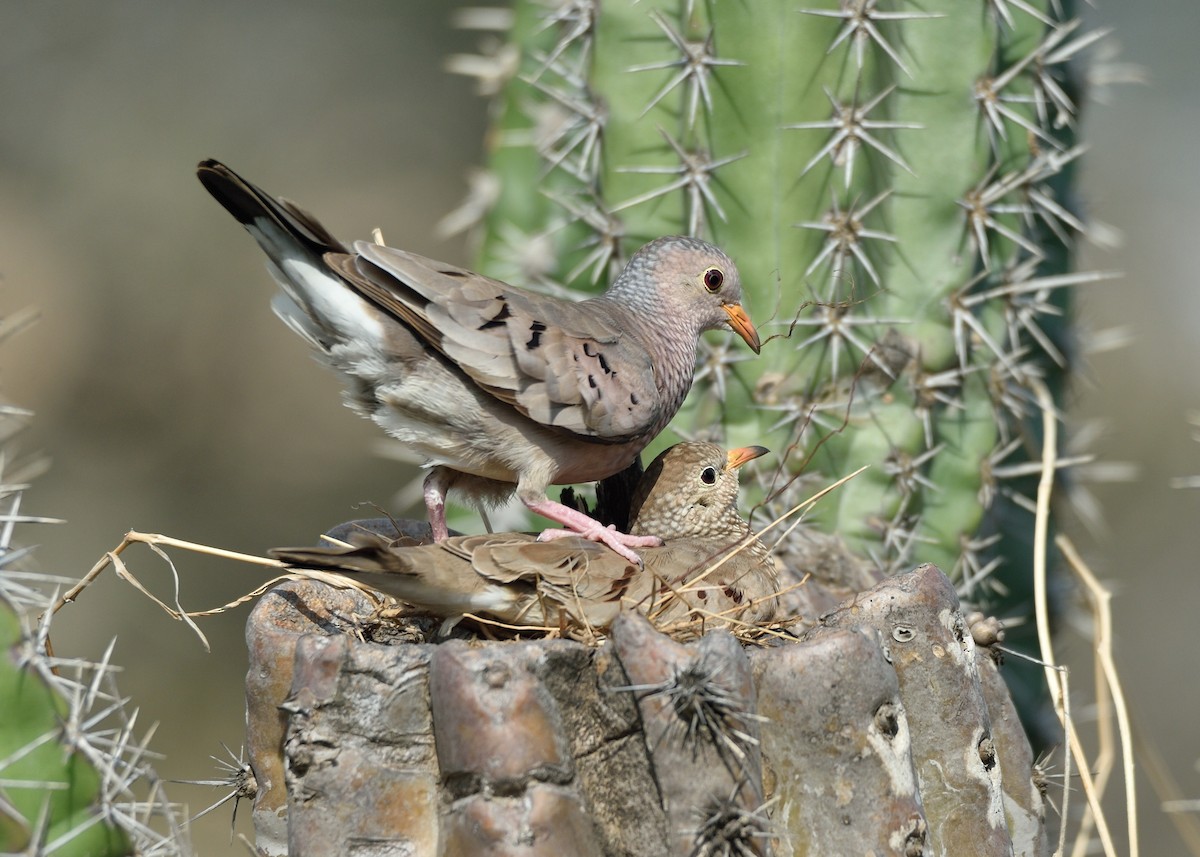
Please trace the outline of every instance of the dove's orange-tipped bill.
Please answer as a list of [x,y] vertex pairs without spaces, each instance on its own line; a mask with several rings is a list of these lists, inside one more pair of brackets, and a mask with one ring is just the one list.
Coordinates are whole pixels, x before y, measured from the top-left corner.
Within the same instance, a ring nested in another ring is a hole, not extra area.
[[730,471],[735,470],[750,461],[767,454],[770,450],[762,446],[750,446],[746,447],[728,450],[726,469]]
[[761,345],[759,334],[741,304],[724,304],[722,307],[729,317],[729,322],[734,331],[739,334],[756,354],[760,353]]

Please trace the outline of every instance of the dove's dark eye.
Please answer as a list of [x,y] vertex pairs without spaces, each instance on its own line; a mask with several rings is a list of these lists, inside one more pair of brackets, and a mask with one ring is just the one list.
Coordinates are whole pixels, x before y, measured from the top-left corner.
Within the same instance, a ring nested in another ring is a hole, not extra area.
[[708,485],[715,484],[717,477],[716,469],[710,466],[704,469],[701,474],[701,478],[704,483]]
[[723,283],[724,277],[722,272],[716,268],[710,268],[705,273],[703,279],[706,289],[710,292],[715,292],[720,288]]

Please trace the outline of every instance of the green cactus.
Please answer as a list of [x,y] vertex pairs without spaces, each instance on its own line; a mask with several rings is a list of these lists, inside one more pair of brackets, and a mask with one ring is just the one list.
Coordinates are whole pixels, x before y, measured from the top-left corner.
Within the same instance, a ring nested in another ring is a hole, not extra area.
[[103,815],[100,775],[89,759],[61,742],[69,737],[70,713],[68,703],[39,672],[29,669],[29,640],[22,637],[20,623],[12,607],[0,599],[0,643],[9,654],[0,666],[0,722],[10,725],[0,732],[0,776],[4,781],[3,851],[19,851],[40,835],[49,852],[58,855],[115,855],[132,853],[130,840],[122,829]]
[[[52,655],[49,644],[56,593],[75,581],[23,570],[30,550],[12,544],[15,525],[62,522],[20,513],[25,479],[6,471],[7,457],[0,451],[0,853],[98,857],[134,854],[174,855],[190,853],[177,806],[166,800],[161,782],[148,763],[145,742],[135,734],[137,714],[116,689],[111,645],[98,662]],[[0,402],[0,434],[7,439],[21,428],[29,412]],[[30,315],[16,314],[0,320],[0,340],[24,326]]]
[[[939,564],[971,598],[1003,557],[1010,568],[1026,568],[1029,546],[998,527],[1020,504],[1029,462],[1041,454],[1036,391],[1043,383],[1059,398],[1069,363],[1067,287],[1104,276],[1071,272],[1074,244],[1087,228],[1072,210],[1069,182],[1080,148],[1074,139],[1078,106],[1067,64],[1103,34],[1083,34],[1062,4],[1041,0],[780,2],[577,1],[516,3],[508,46],[474,69],[499,93],[488,163],[490,196],[473,207],[482,226],[479,266],[489,274],[585,290],[597,290],[641,242],[664,233],[692,233],[716,242],[737,261],[755,321],[772,336],[757,359],[718,336],[704,344],[693,392],[672,426],[676,434],[713,436],[730,444],[761,443],[785,454],[792,481],[764,471],[760,488],[767,512],[781,512],[817,486],[869,464],[869,469],[820,504],[809,519],[812,529],[838,535],[849,552],[887,574],[922,560]],[[676,439],[669,431],[651,451]]]

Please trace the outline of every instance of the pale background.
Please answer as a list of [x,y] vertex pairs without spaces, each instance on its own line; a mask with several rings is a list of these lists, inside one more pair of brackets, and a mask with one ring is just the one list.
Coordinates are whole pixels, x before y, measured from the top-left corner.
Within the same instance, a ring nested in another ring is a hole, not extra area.
[[[368,500],[416,515],[391,501],[411,472],[374,456],[375,429],[338,405],[338,385],[268,311],[271,287],[256,246],[198,185],[192,171],[201,157],[217,156],[273,192],[295,198],[348,239],[380,226],[390,242],[452,262],[469,263],[465,243],[436,238],[433,224],[460,202],[466,168],[480,159],[486,108],[466,80],[442,72],[446,55],[472,49],[476,37],[450,29],[450,2],[105,2],[4,3],[0,14],[0,316],[36,304],[44,318],[0,351],[0,391],[38,413],[21,446],[50,454],[54,464],[29,493],[24,511],[68,518],[65,527],[25,531],[45,570],[79,576],[132,528],[258,553],[273,545],[307,542],[332,522],[374,512],[355,505]],[[1141,466],[1138,482],[1099,489],[1109,521],[1103,540],[1088,542],[1087,557],[1116,590],[1118,658],[1141,729],[1161,748],[1188,795],[1200,797],[1195,721],[1200,699],[1193,648],[1200,494],[1168,488],[1170,477],[1200,473],[1200,445],[1191,440],[1185,414],[1200,407],[1200,291],[1196,287],[1200,178],[1194,142],[1200,137],[1194,34],[1200,30],[1200,5],[1179,0],[1146,5],[1111,1],[1089,15],[1094,25],[1116,25],[1125,60],[1145,67],[1152,83],[1115,89],[1087,115],[1083,194],[1092,215],[1124,232],[1123,248],[1087,254],[1085,265],[1125,271],[1123,281],[1088,287],[1078,306],[1090,329],[1129,325],[1136,339],[1125,351],[1097,356],[1077,394],[1078,415],[1108,421],[1100,452]],[[97,655],[115,634],[123,688],[158,727],[159,772],[174,779],[211,777],[210,755],[241,744],[244,609],[202,625],[214,646],[207,655],[188,632],[111,579],[63,612],[55,640],[60,650]],[[177,553],[189,607],[218,605],[264,578],[254,570]],[[1182,844],[1162,823],[1143,780],[1144,854],[1183,854]],[[201,854],[230,853],[227,809],[199,822],[194,839]],[[165,584],[161,565],[146,551],[128,556],[137,573]],[[217,794],[177,785],[172,796],[201,809]]]

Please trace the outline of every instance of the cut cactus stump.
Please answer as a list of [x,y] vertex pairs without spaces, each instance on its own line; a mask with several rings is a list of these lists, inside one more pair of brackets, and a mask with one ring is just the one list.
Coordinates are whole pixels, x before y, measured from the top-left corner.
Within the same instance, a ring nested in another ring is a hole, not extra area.
[[285,582],[262,597],[249,622],[248,745],[259,788],[254,810],[258,849],[262,854],[549,855],[1047,855],[1041,794],[1033,784],[1032,755],[995,664],[973,641],[953,587],[937,567],[925,565],[863,591],[822,617],[801,637],[766,636],[767,644],[744,644],[722,630],[685,645],[660,633],[639,613],[622,614],[605,643],[593,647],[562,639],[482,640],[422,619],[400,627],[377,618],[378,608],[364,594],[309,580]]

